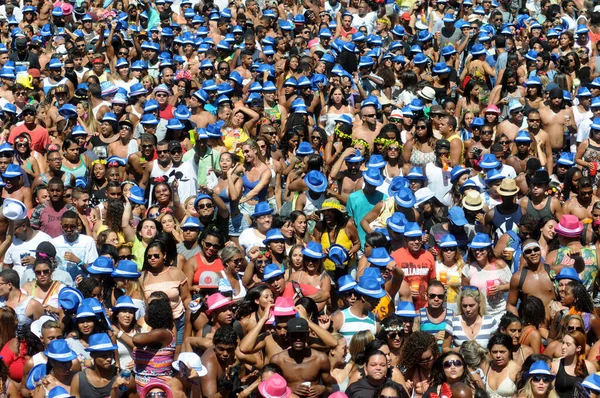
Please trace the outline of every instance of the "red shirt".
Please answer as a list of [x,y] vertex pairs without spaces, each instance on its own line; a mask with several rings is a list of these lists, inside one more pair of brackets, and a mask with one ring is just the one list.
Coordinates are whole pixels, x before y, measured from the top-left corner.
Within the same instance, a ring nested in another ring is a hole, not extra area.
[[173,107],[172,105],[168,104],[163,111],[159,109],[159,117],[162,119],[169,120],[174,118]]
[[48,131],[43,126],[38,125],[32,130],[28,129],[24,123],[15,127],[10,133],[8,141],[10,144],[14,144],[15,138],[24,132],[28,133],[31,137],[32,142],[30,143],[30,147],[34,150],[40,153],[45,153],[45,149],[47,145],[51,143]]
[[405,248],[400,248],[393,252],[391,256],[399,267],[404,271],[404,280],[411,286],[411,290],[418,286],[419,296],[413,299],[416,311],[427,306],[427,301],[426,294],[428,281],[436,278],[435,260],[432,254],[422,248],[416,255],[411,253]]
[[[286,287],[283,292],[282,297],[290,298],[294,301],[296,293],[294,289],[293,283],[290,281],[286,283]],[[298,284],[303,296],[310,296],[316,293],[319,289],[315,287],[309,285],[303,284]]]

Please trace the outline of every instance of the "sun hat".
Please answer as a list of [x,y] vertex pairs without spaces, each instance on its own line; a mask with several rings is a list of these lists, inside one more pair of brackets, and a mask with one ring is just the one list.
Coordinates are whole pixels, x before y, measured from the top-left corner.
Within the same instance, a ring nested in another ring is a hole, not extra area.
[[340,293],[352,290],[357,286],[357,284],[354,278],[350,275],[345,275],[338,279],[337,285],[338,287],[338,292],[341,292]]
[[196,370],[196,371],[200,377],[205,376],[208,372],[207,368],[203,365],[200,356],[194,352],[183,352],[179,354],[179,355],[176,361],[173,362],[172,365],[175,370],[180,371],[180,363],[184,364],[189,368]]
[[457,206],[452,206],[448,211],[448,215],[449,221],[453,224],[457,226],[463,226],[467,224],[468,222],[465,216],[464,212],[462,208]]
[[568,267],[563,267],[560,272],[555,278],[557,280],[567,279],[576,281],[580,283],[582,283],[582,281],[577,272],[574,268]]
[[515,143],[530,143],[533,141],[532,140],[528,132],[526,131],[519,131],[517,134],[517,135],[514,140]]
[[497,192],[502,196],[512,196],[516,195],[519,191],[519,188],[516,183],[516,180],[512,178],[504,178],[501,183],[499,187],[497,188]]
[[297,311],[292,298],[279,296],[275,301],[275,303],[271,311],[271,315],[279,317],[280,316],[292,316],[296,315]]
[[596,373],[593,373],[585,378],[581,385],[588,390],[589,390],[597,394],[600,393],[600,374]]
[[414,318],[418,316],[413,303],[410,301],[400,301],[397,306],[395,310],[395,315],[401,317]]
[[233,305],[234,303],[232,299],[223,295],[220,293],[214,293],[207,298],[207,308],[206,312],[209,316],[211,312],[218,309]]
[[413,166],[409,171],[409,172],[405,177],[409,180],[414,179],[421,180],[425,180],[427,179],[424,174],[422,168],[418,166]]
[[69,311],[77,309],[80,305],[83,300],[83,295],[76,289],[71,287],[65,286],[59,291],[58,298],[59,306],[65,310]]
[[435,196],[435,193],[428,187],[424,187],[419,189],[414,193],[415,198],[415,202],[414,206],[417,207],[421,204],[426,202],[431,199]]
[[3,203],[2,210],[3,215],[8,219],[13,221],[25,219],[27,216],[27,208],[24,203],[16,199],[9,198],[5,198]]
[[388,188],[388,196],[393,197],[397,191],[398,192],[401,188],[407,188],[409,187],[409,183],[407,179],[405,177],[401,176],[397,176],[392,179]]
[[308,172],[304,178],[304,181],[308,188],[310,190],[314,192],[321,193],[325,192],[327,190],[328,182],[327,178],[322,172],[315,170],[311,170],[313,171]]
[[500,181],[506,178],[501,172],[496,169],[492,169],[488,171],[486,180],[485,181],[487,185]]
[[575,157],[575,153],[566,152],[562,152],[560,155],[559,159],[557,160],[557,164],[560,164],[569,167],[573,166],[575,163],[574,161]]
[[2,177],[7,179],[21,177],[22,173],[21,168],[19,165],[12,163],[10,164],[9,164],[6,170],[2,173]]
[[321,259],[326,258],[326,256],[323,252],[322,246],[321,243],[318,243],[313,241],[309,241],[306,247],[301,251],[304,256],[307,257],[317,259]]
[[378,154],[373,154],[375,155],[371,155],[371,156],[366,164],[367,168],[377,168],[379,169],[385,167],[387,163],[384,159],[382,155]]
[[482,197],[478,191],[470,190],[465,195],[462,200],[462,205],[464,209],[471,211],[478,211],[483,209],[484,205]]
[[81,304],[77,309],[76,319],[88,318],[89,317],[96,317],[96,315],[93,310],[90,306],[85,304]]
[[61,362],[69,362],[76,358],[77,358],[77,354],[72,350],[64,339],[57,339],[51,341],[44,353],[48,358]]
[[185,221],[181,226],[181,229],[187,228],[188,229],[198,229],[202,228],[202,226],[198,218],[194,217],[187,217]]
[[565,214],[561,218],[558,224],[555,228],[555,230],[559,235],[567,237],[579,237],[583,229],[583,225],[575,215]]
[[548,376],[553,378],[555,377],[551,372],[549,367],[544,360],[538,360],[532,364],[528,372],[527,373],[527,377],[533,376],[536,375],[543,375]]
[[322,203],[321,207],[322,208],[315,211],[320,212],[321,212],[325,210],[336,210],[342,213],[346,213],[346,211],[345,207],[341,204],[337,198],[328,198]]
[[279,277],[284,275],[285,271],[280,268],[277,264],[268,264],[265,268],[263,274],[263,282],[265,282],[273,278]]
[[284,241],[285,239],[281,232],[278,228],[273,228],[275,229],[271,229],[266,233],[266,237],[263,241],[263,243],[266,247],[270,242],[277,241]]
[[116,268],[112,271],[111,276],[113,277],[117,277],[129,279],[136,279],[141,276],[141,272],[138,272],[137,265],[136,263],[130,260],[120,260],[117,264]]
[[348,156],[344,159],[346,162],[353,163],[359,163],[363,161],[365,159],[364,158],[361,153],[360,150],[356,149],[355,153],[352,155]]
[[362,175],[365,182],[376,187],[380,186],[384,183],[384,179],[379,168],[370,168],[362,172]]
[[467,246],[472,249],[485,248],[491,247],[492,245],[489,235],[488,235],[484,233],[478,232],[473,239]]
[[[417,95],[424,99],[428,101],[432,101],[435,100],[436,95],[434,90],[431,87],[427,86],[423,88],[418,92],[417,91]],[[412,100],[411,103],[412,105]]]
[[456,238],[451,234],[445,234],[441,239],[439,244],[437,245],[441,248],[453,248],[458,246],[458,244]]
[[41,363],[34,366],[30,371],[26,381],[26,388],[32,391],[35,390],[39,382],[47,375],[46,371],[47,363]]
[[405,227],[408,222],[405,215],[403,213],[399,212],[395,212],[388,219],[386,222],[387,226],[392,230],[397,233],[403,234],[405,230]]
[[92,264],[87,267],[86,271],[90,274],[94,275],[111,274],[113,271],[114,263],[112,259],[108,257],[104,256],[99,256]]
[[136,312],[138,308],[134,305],[133,301],[130,296],[125,295],[118,298],[114,307],[112,308],[113,312],[115,312],[120,309],[127,309],[134,310],[134,312]]
[[384,284],[385,280],[381,277],[381,268],[379,267],[367,267],[364,271],[362,277],[376,279],[380,284]]
[[394,260],[389,254],[386,248],[382,247],[372,248],[371,255],[366,259],[371,263],[378,266],[382,267],[386,267],[389,262]]
[[268,202],[260,202],[255,205],[255,207],[253,213],[251,216],[252,219],[262,216],[267,215],[269,215],[273,213],[273,209],[270,208]]
[[356,292],[369,297],[376,298],[383,298],[386,294],[385,290],[383,290],[380,283],[377,279],[363,276],[359,280],[358,284],[355,287]]
[[404,208],[411,208],[415,205],[416,199],[414,195],[413,191],[408,188],[400,188],[394,195],[395,203]]

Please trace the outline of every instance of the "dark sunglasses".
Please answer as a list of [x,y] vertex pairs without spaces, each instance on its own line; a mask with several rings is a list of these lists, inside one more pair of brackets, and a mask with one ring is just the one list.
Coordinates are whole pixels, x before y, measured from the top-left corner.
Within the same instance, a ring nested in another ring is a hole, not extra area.
[[387,333],[387,338],[394,339],[401,336],[402,334],[400,332],[396,331],[391,331]]
[[205,242],[203,242],[207,249],[214,248],[215,250],[219,250],[221,246],[220,244],[213,244],[209,242],[203,241]]
[[212,203],[208,203],[206,204],[199,204],[197,205],[197,209],[202,210],[206,208],[206,209],[210,209],[213,208],[213,204]]
[[134,256],[131,254],[127,255],[123,255],[119,256],[120,260],[130,260],[130,261],[134,259]]
[[167,150],[156,150],[156,153],[160,155],[161,154],[165,154],[170,152]]
[[537,376],[532,376],[532,381],[538,383],[543,381],[545,383],[549,383],[553,380],[552,379],[550,376],[546,376],[536,375]]
[[534,247],[534,248],[526,250],[523,252],[525,255],[529,255],[533,253],[537,253],[541,251],[542,250],[538,247]]
[[443,363],[443,367],[447,369],[451,368],[453,366],[458,368],[459,367],[463,367],[463,364],[461,360],[448,360],[450,361],[446,361]]
[[149,254],[146,256],[148,260],[152,259],[155,258],[153,259],[158,259],[160,258],[160,254],[156,253],[154,254]]
[[241,258],[237,258],[239,259],[235,259],[231,260],[232,263],[236,265],[241,265],[243,263],[243,259]]
[[475,291],[479,292],[479,288],[475,286],[469,285],[465,285],[467,286],[462,286],[461,289],[462,291],[469,290]]
[[52,273],[50,269],[46,269],[44,270],[37,270],[35,271],[35,275],[44,275]]
[[440,300],[444,300],[446,296],[445,294],[428,294],[428,298],[431,299],[439,298]]
[[567,330],[570,332],[576,331],[580,331],[583,332],[583,328],[582,327],[568,326],[567,325]]

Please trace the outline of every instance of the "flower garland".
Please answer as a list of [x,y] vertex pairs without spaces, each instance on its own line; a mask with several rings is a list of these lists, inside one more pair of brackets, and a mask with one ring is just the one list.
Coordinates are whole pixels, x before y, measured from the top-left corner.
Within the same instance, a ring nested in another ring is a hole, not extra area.
[[402,145],[395,140],[393,139],[389,139],[378,137],[379,138],[375,138],[374,143],[384,145],[382,146],[387,147],[394,144],[398,146],[400,149],[401,150],[403,149],[403,145]]
[[370,145],[363,139],[353,139],[351,145],[354,146],[358,144],[362,145],[368,150],[370,149]]
[[336,135],[340,138],[345,139],[352,139],[352,136],[348,134],[343,133],[339,128],[340,127],[336,126],[334,131]]

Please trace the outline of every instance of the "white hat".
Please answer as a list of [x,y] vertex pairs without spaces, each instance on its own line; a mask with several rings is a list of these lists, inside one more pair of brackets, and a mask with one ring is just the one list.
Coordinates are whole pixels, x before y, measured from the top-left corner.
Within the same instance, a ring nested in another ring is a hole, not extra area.
[[178,360],[173,362],[172,365],[175,370],[180,371],[180,363],[184,363],[188,368],[192,368],[197,371],[197,372],[200,377],[205,376],[208,372],[207,368],[203,365],[200,357],[198,354],[191,352],[183,352],[178,356]]
[[432,87],[426,86],[417,93],[419,96],[428,101],[432,101],[435,99],[436,95],[435,91]]
[[27,215],[27,208],[24,203],[18,200],[10,198],[5,198],[3,203],[2,212],[5,217],[13,221],[18,220],[25,219]]
[[42,327],[45,322],[49,321],[53,321],[56,320],[52,317],[47,315],[43,315],[38,319],[37,320],[32,322],[30,326],[30,331],[40,339],[42,338]]
[[415,192],[415,197],[416,201],[414,206],[416,207],[421,204],[431,199],[435,196],[434,192],[428,187],[424,187],[419,189]]

